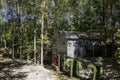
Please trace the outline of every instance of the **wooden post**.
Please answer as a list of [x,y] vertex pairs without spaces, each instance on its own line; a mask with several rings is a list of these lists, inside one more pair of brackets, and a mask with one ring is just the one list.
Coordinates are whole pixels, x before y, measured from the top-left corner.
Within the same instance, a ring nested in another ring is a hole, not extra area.
[[58,65],[60,71],[60,53],[58,56]]

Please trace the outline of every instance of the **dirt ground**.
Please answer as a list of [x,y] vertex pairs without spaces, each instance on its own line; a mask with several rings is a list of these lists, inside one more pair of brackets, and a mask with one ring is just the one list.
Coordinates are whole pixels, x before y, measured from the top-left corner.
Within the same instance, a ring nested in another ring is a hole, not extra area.
[[120,80],[120,65],[117,64],[113,58],[107,58],[109,59],[105,59],[104,62],[104,75],[105,73],[104,77],[107,77],[109,79]]
[[59,80],[59,79],[55,72],[51,71],[47,69],[42,66],[30,63],[31,62],[27,63],[27,61],[18,60],[6,59],[0,59],[0,80]]
[[[25,61],[21,60],[14,60],[6,58],[7,59],[0,59],[0,80],[71,80],[68,75],[67,77],[64,73],[60,72],[62,73],[58,73],[54,70],[52,68],[50,65],[45,65],[44,68],[38,65],[35,65],[30,62]],[[112,59],[106,59],[104,62],[104,80],[120,80],[120,65],[116,64],[115,60],[111,58]],[[76,80],[75,78],[74,80]],[[78,78],[77,80],[79,80]]]

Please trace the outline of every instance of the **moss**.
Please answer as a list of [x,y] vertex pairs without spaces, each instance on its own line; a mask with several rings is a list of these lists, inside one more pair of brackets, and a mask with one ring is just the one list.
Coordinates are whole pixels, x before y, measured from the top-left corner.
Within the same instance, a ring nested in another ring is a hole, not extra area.
[[79,61],[77,61],[76,68],[76,74],[78,75],[79,74],[79,70],[82,70],[83,68],[82,63]]
[[96,74],[97,70],[95,66],[96,65],[94,65],[91,63],[86,67],[92,71],[92,80],[96,80]]

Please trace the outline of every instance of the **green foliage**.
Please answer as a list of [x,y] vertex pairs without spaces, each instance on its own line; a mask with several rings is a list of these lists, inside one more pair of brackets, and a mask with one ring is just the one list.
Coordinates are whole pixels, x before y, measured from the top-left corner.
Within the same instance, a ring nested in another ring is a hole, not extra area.
[[102,57],[98,57],[95,63],[97,65],[101,65],[99,66],[103,65],[103,58]]
[[68,58],[64,60],[64,70],[66,70],[70,72],[70,77],[74,76],[73,75],[73,69],[74,59],[72,58]]
[[104,70],[103,69],[103,58],[102,57],[98,57],[95,63],[96,65],[100,67],[100,72],[97,74],[99,74],[98,77],[101,78],[103,77]]
[[76,74],[79,75],[79,71],[83,69],[83,66],[81,61],[77,61],[76,64]]
[[[11,10],[14,9],[15,11],[14,16],[10,16],[13,18],[10,20],[5,20],[4,15],[3,17],[2,9],[0,12],[0,33],[1,43],[3,38],[4,39],[5,39],[7,43],[7,47],[8,45],[12,50],[13,40],[15,45],[15,50],[18,50],[20,45],[21,44],[22,44],[23,52],[27,53],[32,52],[33,48],[34,36],[34,32],[35,28],[37,30],[36,35],[37,45],[40,45],[41,43],[41,23],[38,21],[41,20],[42,12],[44,12],[44,45],[46,46],[50,46],[51,44],[51,38],[55,33],[53,32],[57,32],[59,30],[80,31],[83,32],[99,32],[103,34],[106,32],[107,33],[111,32],[110,33],[112,34],[107,34],[107,37],[111,38],[112,36],[112,39],[115,32],[116,32],[115,24],[120,18],[120,13],[118,10],[120,9],[120,5],[119,2],[111,6],[113,7],[109,8],[111,7],[107,4],[107,0],[90,0],[92,1],[87,0],[45,0],[46,2],[44,9],[43,7],[42,1],[44,0],[28,0],[30,1],[24,0],[7,0],[7,2],[5,4],[9,7],[10,11],[8,14],[9,15],[13,14]],[[24,20],[25,21],[20,21],[20,16],[25,17]],[[118,39],[117,41],[118,45],[120,42]],[[2,7],[1,5],[1,9],[7,6]],[[118,54],[115,55],[118,56]],[[119,49],[117,52],[118,53]],[[14,37],[14,41],[13,39]]]
[[64,62],[64,66],[70,67],[72,59],[66,59]]
[[118,64],[120,64],[120,48],[118,48],[115,54],[115,58]]
[[44,38],[43,41],[44,39],[44,44],[49,46],[50,44],[50,39],[47,35],[45,36],[44,34]]
[[115,33],[116,39],[116,43],[118,46],[118,47],[115,54],[115,58],[118,64],[120,64],[120,29],[118,29],[116,35]]
[[77,73],[78,71],[83,69],[82,62],[78,61],[77,62],[77,67],[76,65]]
[[86,67],[92,71],[92,80],[96,80],[96,74],[97,70],[95,66],[96,65],[94,65],[91,63]]
[[0,58],[2,58],[3,54],[0,53]]

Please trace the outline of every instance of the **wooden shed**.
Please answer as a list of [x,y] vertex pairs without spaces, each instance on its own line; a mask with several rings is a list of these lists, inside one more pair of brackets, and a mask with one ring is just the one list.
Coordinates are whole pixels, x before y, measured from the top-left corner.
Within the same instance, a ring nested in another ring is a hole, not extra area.
[[105,45],[104,41],[99,33],[94,33],[90,32],[88,33],[84,32],[68,31],[59,31],[57,34],[53,35],[53,40],[52,38],[53,43],[52,47],[53,59],[52,57],[53,61],[53,64],[55,64],[59,66],[61,60],[61,56],[63,58],[64,56],[68,57],[77,58],[83,58],[87,56],[94,57],[98,52],[98,54],[101,53],[100,56],[105,55],[106,55],[105,52]]

